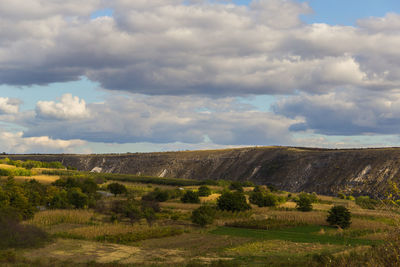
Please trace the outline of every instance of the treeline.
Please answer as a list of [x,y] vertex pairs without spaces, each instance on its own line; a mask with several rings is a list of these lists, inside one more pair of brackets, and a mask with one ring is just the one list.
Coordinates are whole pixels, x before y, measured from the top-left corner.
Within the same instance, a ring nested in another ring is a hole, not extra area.
[[1,160],[0,159],[0,163],[11,165],[28,169],[37,168],[45,168],[62,169],[66,169],[66,168],[62,163],[57,161],[53,162],[45,162],[30,160],[25,161],[17,160],[12,160],[8,158],[6,158]]
[[190,179],[168,178],[155,177],[151,176],[140,176],[128,174],[101,173],[94,173],[78,171],[70,170],[45,170],[41,173],[48,175],[58,175],[63,177],[90,178],[100,181],[102,180],[105,181],[109,180],[113,181],[126,182],[140,183],[149,184],[166,185],[173,186],[188,186],[211,185],[218,185],[218,181],[210,180],[203,180],[205,181]]
[[19,168],[8,169],[0,168],[0,176],[12,177],[17,176],[30,176],[32,175],[31,171],[27,169]]

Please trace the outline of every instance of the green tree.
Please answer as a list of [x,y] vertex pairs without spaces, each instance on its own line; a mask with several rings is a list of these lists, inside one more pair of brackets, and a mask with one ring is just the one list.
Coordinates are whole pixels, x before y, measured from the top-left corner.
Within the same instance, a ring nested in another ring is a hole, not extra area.
[[195,192],[190,190],[188,191],[186,191],[186,192],[181,199],[182,202],[185,203],[200,203],[199,195]]
[[239,192],[243,192],[244,191],[243,188],[242,183],[237,181],[234,181],[233,183],[232,181],[229,187],[230,190],[235,190]]
[[251,206],[247,203],[246,198],[244,194],[240,192],[224,192],[217,200],[217,205],[218,209],[222,210],[233,211],[242,211],[246,210],[251,209]]
[[349,210],[346,207],[342,206],[333,206],[328,212],[327,222],[331,225],[335,226],[339,226],[343,229],[348,228],[351,224],[351,214]]
[[108,185],[107,188],[110,192],[116,196],[119,194],[125,194],[127,191],[126,187],[123,185],[119,183],[112,183]]
[[205,186],[200,186],[198,190],[198,195],[202,197],[207,197],[207,196],[211,195],[211,189],[209,187]]
[[203,227],[209,224],[212,224],[215,218],[216,212],[216,211],[215,207],[207,206],[204,205],[194,210],[191,217],[192,222]]
[[69,203],[75,207],[77,209],[84,208],[88,203],[88,196],[84,193],[82,192],[80,188],[76,187],[77,188],[72,188],[69,190],[68,191],[68,199]]
[[307,212],[312,210],[313,208],[312,203],[312,199],[306,195],[304,194],[300,194],[298,198],[295,200],[296,204],[296,209],[300,211]]

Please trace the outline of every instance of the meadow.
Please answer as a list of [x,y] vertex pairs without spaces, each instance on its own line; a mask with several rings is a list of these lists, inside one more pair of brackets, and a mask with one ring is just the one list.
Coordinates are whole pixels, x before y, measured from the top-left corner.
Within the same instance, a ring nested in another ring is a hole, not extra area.
[[[390,266],[398,263],[400,242],[396,239],[400,216],[397,207],[381,204],[367,210],[357,205],[354,198],[314,195],[311,211],[298,211],[298,200],[301,194],[272,190],[266,187],[244,186],[224,181],[219,183],[167,178],[104,174],[96,174],[63,169],[57,164],[53,163],[57,168],[44,167],[37,163],[1,162],[0,169],[6,170],[0,180],[0,212],[14,205],[11,197],[2,202],[2,193],[7,196],[9,188],[17,188],[14,192],[25,192],[27,200],[37,201],[29,207],[33,210],[19,223],[24,232],[33,229],[47,238],[37,243],[0,246],[0,264],[6,266],[195,266],[366,266]],[[343,229],[327,222],[328,210],[337,205],[346,206],[352,215],[350,227]],[[231,211],[218,208],[221,196],[228,193],[242,195],[247,205],[243,210]],[[254,194],[262,189],[264,196],[275,196],[279,201],[270,206],[260,206],[249,202]],[[213,219],[202,225],[193,220],[194,211],[202,207],[210,207]],[[199,195],[202,187],[208,184],[208,194],[187,202],[183,196],[189,191]],[[112,192],[111,185],[116,183],[123,185],[124,190]],[[33,193],[42,191],[42,199]],[[27,174],[13,176],[13,172],[19,174]],[[84,202],[76,203],[77,199]]]

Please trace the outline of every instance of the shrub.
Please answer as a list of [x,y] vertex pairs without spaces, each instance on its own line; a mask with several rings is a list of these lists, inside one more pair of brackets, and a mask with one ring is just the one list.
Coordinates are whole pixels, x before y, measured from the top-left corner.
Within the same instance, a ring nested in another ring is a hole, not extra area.
[[208,224],[212,224],[215,218],[216,212],[216,211],[215,207],[209,206],[201,206],[193,211],[192,214],[191,218],[192,222],[203,227],[207,225]]
[[284,202],[285,200],[284,198],[282,199],[275,195],[270,193],[266,193],[266,194],[259,191],[255,192],[252,192],[249,199],[250,203],[252,203],[257,205],[260,207],[267,207],[265,206],[272,207],[276,207],[280,202]]
[[346,195],[344,193],[340,192],[338,194],[338,198],[341,199],[346,199]]
[[198,190],[198,195],[202,197],[207,197],[207,196],[211,195],[211,189],[209,187],[205,186],[200,186]]
[[123,185],[119,183],[112,183],[108,185],[107,188],[110,192],[116,196],[119,194],[125,194],[127,191],[126,187]]
[[254,187],[253,192],[259,192],[266,193],[267,191],[265,186],[262,186],[258,185]]
[[360,196],[355,199],[356,204],[360,206],[361,208],[366,209],[375,209],[378,204],[378,201],[374,199],[372,199],[368,196]]
[[256,191],[251,193],[249,199],[250,203],[254,204],[260,207],[263,207],[264,205],[264,194],[260,191]]
[[296,201],[296,209],[300,211],[307,212],[312,210],[313,209],[312,204],[312,199],[306,195],[304,195],[300,194],[298,198],[294,201]]
[[333,206],[328,212],[329,214],[327,218],[327,222],[331,225],[335,226],[339,226],[343,229],[344,229],[349,227],[351,223],[351,214],[349,210],[346,207],[342,206]]
[[185,203],[200,203],[199,195],[195,192],[190,190],[186,192],[181,199],[182,202]]
[[225,192],[217,199],[217,203],[218,209],[222,210],[233,211],[242,211],[246,210],[251,209],[251,206],[247,203],[246,198],[244,194],[240,192]]
[[241,182],[234,181],[236,182],[231,182],[230,186],[229,187],[230,190],[235,190],[239,192],[243,192],[243,187]]
[[153,201],[164,202],[168,200],[171,196],[175,196],[175,190],[173,195],[172,193],[171,195],[170,191],[166,190],[160,190],[159,188],[155,188],[155,190],[151,192],[150,192],[142,197],[142,200],[147,201]]
[[88,203],[88,196],[82,192],[80,188],[76,187],[78,188],[72,188],[67,192],[68,198],[68,202],[76,208],[78,209],[80,208],[84,208]]

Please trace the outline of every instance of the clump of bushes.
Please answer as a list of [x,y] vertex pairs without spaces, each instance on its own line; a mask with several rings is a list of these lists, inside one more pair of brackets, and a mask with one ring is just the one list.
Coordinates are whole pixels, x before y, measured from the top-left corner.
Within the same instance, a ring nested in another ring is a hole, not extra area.
[[17,160],[12,160],[8,158],[3,159],[5,160],[1,160],[1,162],[6,164],[24,168],[28,169],[37,168],[46,168],[61,169],[65,169],[65,167],[62,163],[57,161],[53,162],[45,162],[30,160],[25,161]]
[[279,205],[280,203],[284,203],[287,199],[283,196],[278,196],[274,194],[270,193],[266,193],[261,191],[255,191],[257,192],[252,192],[249,198],[250,203],[257,205],[260,207],[275,207]]
[[218,209],[222,210],[233,211],[233,212],[238,211],[242,211],[251,209],[251,206],[247,203],[246,198],[244,194],[240,192],[224,192],[217,200],[217,205]]
[[128,199],[126,200],[117,200],[112,203],[111,207],[112,217],[111,215],[112,220],[120,220],[123,218],[128,218],[132,224],[144,218],[150,225],[156,220],[156,212],[160,211],[159,205],[153,202],[145,201],[140,201],[133,199]]
[[127,193],[127,187],[126,189],[125,185],[118,183],[110,183],[112,184],[108,184],[107,188],[110,192],[116,196],[120,194],[124,194]]
[[351,224],[351,214],[349,210],[346,207],[342,206],[333,206],[328,212],[329,214],[327,218],[327,222],[331,225],[334,226],[338,226],[342,228],[343,229],[348,228]]
[[201,197],[206,197],[210,195],[211,195],[211,189],[208,187],[204,185],[205,186],[200,186],[198,190],[198,195]]
[[155,188],[154,191],[150,192],[142,197],[142,200],[149,201],[153,201],[164,202],[170,199],[178,198],[182,196],[183,192],[182,191],[178,189],[172,190],[163,190],[159,188]]
[[314,203],[318,202],[318,199],[316,194],[314,193],[311,194],[303,192],[299,194],[294,200],[296,203],[296,209],[300,211],[307,212],[312,210],[313,208],[312,203]]
[[188,191],[187,190],[183,196],[182,195],[181,201],[184,203],[200,203],[199,195],[196,192],[189,190]]
[[6,169],[0,168],[0,176],[14,177],[15,176],[31,176],[32,174],[30,170],[19,168],[10,169]]
[[215,207],[203,205],[203,206],[200,207],[194,210],[191,217],[192,222],[198,225],[203,227],[209,224],[212,224],[215,218],[216,214],[216,209]]
[[380,203],[377,200],[373,199],[372,199],[368,196],[360,196],[355,199],[356,204],[360,206],[361,208],[366,209],[370,209],[372,210],[376,208],[376,206]]

